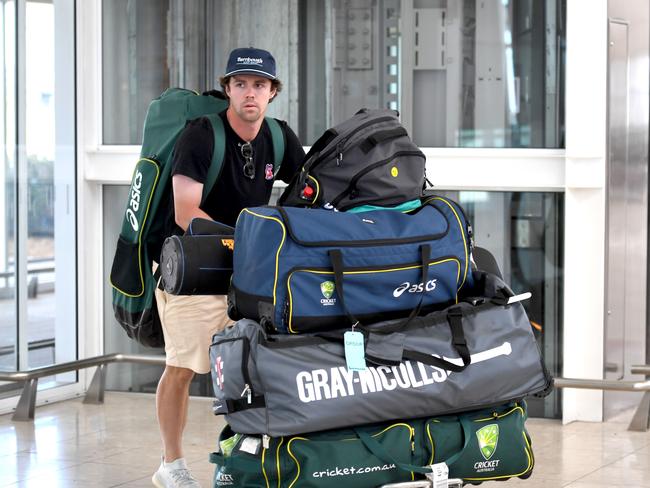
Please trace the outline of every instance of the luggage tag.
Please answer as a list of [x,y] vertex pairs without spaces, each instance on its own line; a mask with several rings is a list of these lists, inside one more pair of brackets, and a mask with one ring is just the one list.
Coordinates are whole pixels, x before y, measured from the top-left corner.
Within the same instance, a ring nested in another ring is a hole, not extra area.
[[429,466],[433,472],[425,474],[426,478],[432,482],[432,488],[448,488],[448,467],[445,462],[434,464]]
[[346,331],[344,334],[344,346],[347,369],[350,371],[365,371],[367,368],[365,360],[364,339],[363,334],[354,330],[354,329],[357,324],[354,324],[351,331]]
[[257,455],[261,442],[259,438],[251,436],[246,436],[240,444],[239,451],[245,452],[253,455]]

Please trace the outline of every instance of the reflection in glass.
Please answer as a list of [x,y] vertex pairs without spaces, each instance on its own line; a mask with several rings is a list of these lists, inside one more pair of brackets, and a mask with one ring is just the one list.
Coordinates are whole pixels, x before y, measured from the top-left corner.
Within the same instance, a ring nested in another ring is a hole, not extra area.
[[[16,234],[15,230],[16,200],[16,121],[15,96],[0,97],[0,146],[2,150],[0,157],[0,370],[14,370],[17,366],[17,316],[15,280],[16,266]],[[15,94],[16,88],[15,81],[16,75],[15,52],[15,3],[2,1],[0,5],[0,64],[3,68],[0,78],[0,91],[7,94]],[[0,388],[0,392],[11,386],[5,385]]]
[[[303,64],[300,76],[305,89],[300,98],[301,128],[307,145],[319,136],[320,130],[310,130],[312,125],[332,125],[351,116],[361,107],[398,108],[417,145],[431,147],[563,147],[564,116],[561,104],[564,72],[564,0],[524,1],[498,0],[416,0],[412,4],[391,0],[372,2],[333,0],[331,11],[319,16],[309,14],[319,8],[318,2],[304,2],[305,15],[301,16],[300,32],[304,34],[303,57],[313,66],[325,65],[326,69],[316,79],[309,64]],[[331,93],[329,113],[321,114],[318,100],[309,100],[309,93]],[[328,33],[321,26],[322,38],[312,35],[323,23],[333,26]]]
[[[20,174],[26,176],[26,212],[21,213],[27,222],[18,232],[18,246],[20,259],[25,261],[26,276],[19,278],[19,285],[25,288],[26,313],[19,323],[22,350],[26,351],[26,360],[20,359],[19,368],[32,368],[75,360],[77,356],[76,337],[76,284],[74,117],[74,60],[71,28],[74,20],[73,1],[64,1],[26,1],[24,21],[25,40],[24,57],[24,104],[19,108],[24,110],[25,161],[26,171]],[[51,385],[76,381],[76,373],[65,373],[39,383]]]
[[[504,278],[515,293],[532,292],[532,298],[523,303],[549,370],[554,376],[561,376],[562,366],[561,348],[563,303],[563,229],[564,197],[563,193],[519,192],[513,193],[507,192],[445,191],[439,193],[453,199],[462,205],[473,227],[475,245],[488,250],[494,255]],[[531,399],[529,403],[531,416],[560,417],[560,397],[555,392],[543,400]]]
[[218,79],[224,72],[228,54],[232,48],[253,45],[271,51],[276,59],[279,79],[284,83],[284,90],[272,103],[267,114],[288,121],[292,127],[297,127],[296,91],[298,55],[298,44],[292,40],[297,26],[297,9],[284,0],[241,0],[236,2],[229,0],[102,0],[103,116],[103,144],[141,144],[143,123],[149,102],[169,87],[181,87],[201,92],[219,87]]
[[[265,47],[275,54],[285,90],[270,108],[272,115],[288,120],[306,146],[312,144],[327,128],[347,119],[362,107],[397,109],[418,146],[432,147],[485,147],[556,148],[564,146],[564,112],[563,103],[565,23],[565,0],[416,0],[408,3],[397,0],[303,0],[295,11],[287,11],[287,2],[272,0],[267,2],[211,0],[184,2],[176,0],[103,0],[103,30],[104,144],[141,144],[142,126],[148,103],[170,85],[205,91],[216,86],[230,48],[245,44]],[[285,42],[297,36],[298,42]]]

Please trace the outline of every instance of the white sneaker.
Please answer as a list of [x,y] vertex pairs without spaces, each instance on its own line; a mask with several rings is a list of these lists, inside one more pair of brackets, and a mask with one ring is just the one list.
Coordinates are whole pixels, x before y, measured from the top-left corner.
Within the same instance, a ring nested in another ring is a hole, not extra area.
[[160,466],[153,476],[152,481],[157,488],[201,488],[197,480],[193,477],[188,469],[184,458],[180,458],[170,463],[165,463],[163,458]]

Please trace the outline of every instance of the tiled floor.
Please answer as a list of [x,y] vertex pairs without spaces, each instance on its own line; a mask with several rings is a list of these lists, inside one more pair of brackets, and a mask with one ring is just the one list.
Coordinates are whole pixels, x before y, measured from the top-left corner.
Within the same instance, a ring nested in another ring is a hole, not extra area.
[[[105,405],[83,405],[79,399],[37,408],[34,423],[12,422],[10,415],[0,416],[0,486],[40,487],[151,487],[150,477],[159,464],[160,447],[154,411],[154,397],[150,395],[107,392]],[[593,488],[616,487],[650,487],[650,433],[627,432],[625,421],[600,424],[575,423],[562,427],[558,421],[531,419],[527,425],[532,437],[536,458],[536,467],[531,479],[489,483],[482,485],[499,487],[520,486],[531,488],[550,487]],[[207,460],[208,452],[214,449],[218,432],[223,422],[212,415],[210,399],[192,399],[186,436],[186,455],[190,468],[205,488],[210,487],[212,468]]]

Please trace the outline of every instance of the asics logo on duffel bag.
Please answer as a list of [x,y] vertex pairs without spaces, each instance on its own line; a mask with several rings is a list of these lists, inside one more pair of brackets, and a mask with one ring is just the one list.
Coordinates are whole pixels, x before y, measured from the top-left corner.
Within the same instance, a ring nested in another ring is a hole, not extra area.
[[433,291],[436,287],[436,283],[437,279],[433,279],[426,282],[426,287],[424,283],[418,283],[412,284],[409,282],[405,282],[401,284],[393,291],[393,296],[398,299],[402,294],[406,292],[411,293],[420,293],[424,291]]
[[142,173],[139,171],[137,171],[134,176],[133,181],[131,187],[131,196],[128,207],[126,213],[126,217],[135,232],[139,231],[139,223],[137,218],[135,214],[138,211],[140,203],[140,191],[142,180]]

